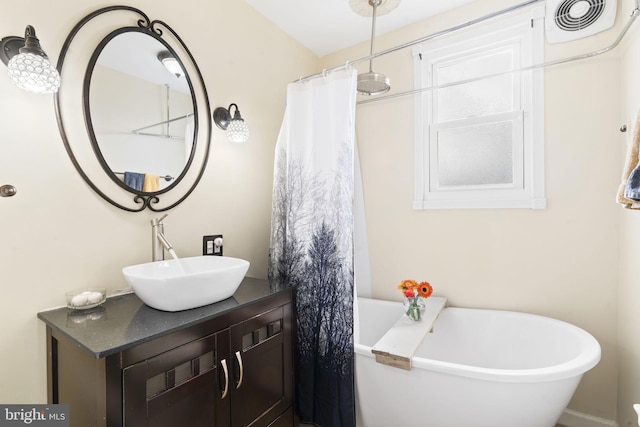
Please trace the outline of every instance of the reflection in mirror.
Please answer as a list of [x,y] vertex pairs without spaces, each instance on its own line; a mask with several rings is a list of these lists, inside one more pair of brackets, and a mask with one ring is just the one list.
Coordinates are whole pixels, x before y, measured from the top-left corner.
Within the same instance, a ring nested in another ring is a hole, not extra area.
[[[161,40],[153,37],[147,32],[128,31],[117,34],[106,43],[96,59],[91,75],[89,94],[92,127],[97,144],[96,154],[101,158],[101,163],[111,178],[131,191],[149,193],[162,192],[176,182],[188,166],[194,149],[194,103],[191,96],[188,77],[180,68],[169,70],[163,61],[174,57]],[[173,65],[180,67],[179,62],[174,61]]]

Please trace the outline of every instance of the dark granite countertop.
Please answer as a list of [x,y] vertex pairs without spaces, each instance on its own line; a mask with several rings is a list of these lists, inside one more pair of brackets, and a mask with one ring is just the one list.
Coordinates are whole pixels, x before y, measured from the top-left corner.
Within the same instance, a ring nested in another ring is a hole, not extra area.
[[148,307],[133,293],[111,297],[101,306],[88,310],[72,310],[68,308],[61,308],[38,313],[38,318],[57,331],[63,334],[98,358],[102,358],[170,333],[224,314],[240,306],[257,301],[280,292],[272,292],[266,280],[246,277],[232,297],[217,303],[198,308],[176,312],[165,312]]

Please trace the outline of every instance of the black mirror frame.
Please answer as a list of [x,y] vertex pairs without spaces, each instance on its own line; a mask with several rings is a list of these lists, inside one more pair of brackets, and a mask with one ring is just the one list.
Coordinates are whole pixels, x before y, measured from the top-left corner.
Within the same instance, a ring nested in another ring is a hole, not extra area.
[[[122,190],[134,194],[133,201],[137,206],[133,207],[126,206],[116,201],[102,190],[90,179],[78,160],[70,143],[60,103],[60,91],[54,95],[54,104],[59,130],[68,155],[77,171],[91,189],[112,205],[129,212],[140,212],[146,209],[156,212],[166,211],[180,204],[192,193],[202,177],[208,160],[212,130],[211,113],[208,95],[202,75],[192,54],[182,40],[173,29],[164,22],[159,20],[150,20],[147,15],[137,8],[126,6],[111,6],[96,10],[79,21],[70,33],[64,43],[58,59],[57,68],[58,72],[62,74],[64,61],[78,32],[93,19],[105,13],[117,11],[127,11],[135,13],[141,17],[137,21],[137,27],[122,27],[115,30],[102,40],[91,56],[91,65],[95,64],[95,58],[113,34],[128,31],[134,31],[146,32],[153,37],[159,40],[175,55],[174,49],[162,39],[163,29],[167,30],[178,43],[187,56],[203,91],[203,101],[205,109],[206,127],[205,147],[201,166],[192,184],[179,199],[167,206],[161,207],[154,206],[161,201],[159,196],[173,190],[191,167],[198,142],[198,108],[193,85],[189,79],[189,86],[193,102],[194,124],[194,146],[185,168],[174,184],[162,190],[150,193],[137,191],[117,182]],[[105,172],[113,181],[115,176],[106,165],[104,160],[100,153],[91,122],[88,94],[90,84],[91,70],[87,68],[83,84],[83,110],[85,126],[95,155]],[[182,65],[183,61],[175,54]]]

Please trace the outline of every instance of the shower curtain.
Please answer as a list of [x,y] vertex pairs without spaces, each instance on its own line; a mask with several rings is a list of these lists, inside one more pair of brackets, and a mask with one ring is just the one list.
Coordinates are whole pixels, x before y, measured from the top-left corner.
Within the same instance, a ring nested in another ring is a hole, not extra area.
[[353,216],[356,70],[343,70],[303,83],[293,83],[288,86],[286,109],[276,148],[269,272],[270,285],[275,288],[295,286],[297,317],[297,371],[296,400],[300,422],[323,427],[355,427],[353,328],[354,277]]

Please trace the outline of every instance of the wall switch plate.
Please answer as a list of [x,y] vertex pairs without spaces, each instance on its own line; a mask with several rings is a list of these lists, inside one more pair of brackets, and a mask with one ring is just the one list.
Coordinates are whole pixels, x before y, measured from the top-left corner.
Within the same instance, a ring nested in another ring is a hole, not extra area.
[[222,241],[223,235],[211,235],[209,236],[203,236],[203,255],[207,255],[222,256],[223,254],[223,244],[216,245],[216,239],[220,239],[219,243]]

